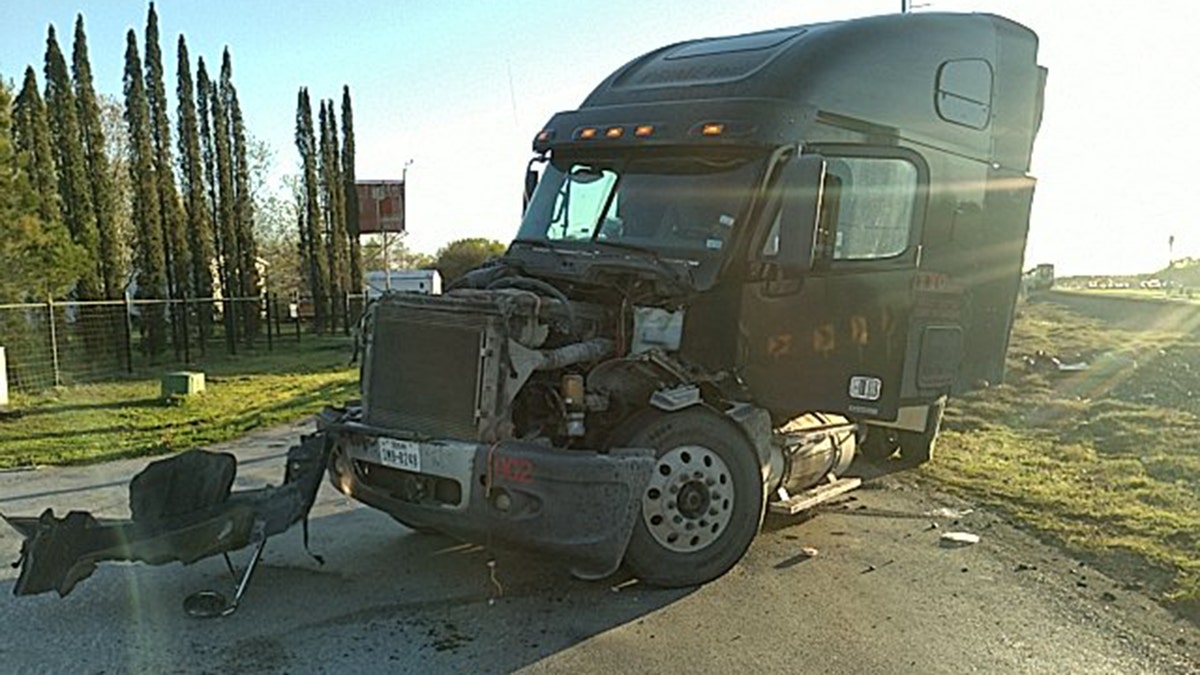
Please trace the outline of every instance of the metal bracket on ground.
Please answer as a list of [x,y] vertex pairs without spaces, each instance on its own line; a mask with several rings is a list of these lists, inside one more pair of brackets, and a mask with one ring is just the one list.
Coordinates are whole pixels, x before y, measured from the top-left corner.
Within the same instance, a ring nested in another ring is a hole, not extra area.
[[781,488],[779,492],[779,500],[770,503],[769,508],[772,513],[787,515],[795,515],[842,495],[861,486],[862,478],[839,478],[829,482],[793,495],[788,495],[786,490]]

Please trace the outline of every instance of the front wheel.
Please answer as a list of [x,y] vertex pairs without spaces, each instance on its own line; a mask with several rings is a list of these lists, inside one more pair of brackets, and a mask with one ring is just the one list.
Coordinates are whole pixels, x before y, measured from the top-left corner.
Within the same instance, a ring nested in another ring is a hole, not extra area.
[[734,424],[707,409],[694,408],[674,413],[650,412],[628,423],[622,443],[630,447],[648,447],[656,449],[657,459],[650,482],[641,498],[641,515],[635,526],[625,558],[629,570],[646,583],[667,587],[689,586],[704,583],[724,574],[742,558],[762,523],[764,499],[761,471],[752,445]]

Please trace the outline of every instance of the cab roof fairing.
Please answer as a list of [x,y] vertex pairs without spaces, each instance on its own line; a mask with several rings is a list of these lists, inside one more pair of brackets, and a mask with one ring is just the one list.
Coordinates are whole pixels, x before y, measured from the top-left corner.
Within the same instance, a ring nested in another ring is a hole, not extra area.
[[[888,15],[794,27],[735,36],[695,40],[666,46],[634,59],[601,82],[575,111],[557,113],[547,126],[553,137],[534,141],[535,151],[582,144],[573,135],[580,126],[594,125],[602,135],[607,126],[625,124],[684,123],[684,128],[658,138],[593,139],[596,145],[672,144],[737,143],[733,138],[686,136],[693,123],[715,121],[723,105],[760,105],[759,124],[768,116],[769,103],[799,111],[818,111],[898,130],[899,135],[1016,170],[1027,171],[1037,125],[1028,119],[1031,108],[1039,117],[1044,70],[1036,65],[1037,36],[1027,28],[1002,17],[984,14],[921,13]],[[985,128],[977,129],[945,121],[936,108],[938,70],[949,60],[980,59],[988,62],[994,74],[990,117]],[[770,132],[752,134],[743,140],[758,144],[800,141],[803,128],[795,128],[783,139]],[[636,118],[620,113],[644,112]]]

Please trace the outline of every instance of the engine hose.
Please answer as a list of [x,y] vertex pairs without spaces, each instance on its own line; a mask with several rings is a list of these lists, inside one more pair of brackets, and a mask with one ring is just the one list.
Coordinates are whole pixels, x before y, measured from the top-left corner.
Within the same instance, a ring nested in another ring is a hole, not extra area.
[[503,277],[495,280],[487,286],[487,290],[492,290],[509,287],[547,294],[560,301],[563,305],[567,313],[569,326],[572,333],[577,332],[577,324],[573,306],[565,294],[550,283],[535,278],[515,276],[516,277]]
[[536,370],[552,370],[583,362],[596,361],[611,355],[615,352],[615,342],[608,338],[594,338],[581,342],[574,343],[553,349],[539,351],[543,361],[536,366]]

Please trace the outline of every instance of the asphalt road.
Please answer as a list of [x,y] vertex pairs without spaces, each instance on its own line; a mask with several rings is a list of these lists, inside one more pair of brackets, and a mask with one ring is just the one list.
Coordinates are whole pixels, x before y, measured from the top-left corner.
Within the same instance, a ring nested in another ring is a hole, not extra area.
[[[1173,617],[1141,594],[980,511],[960,517],[929,515],[937,509],[966,510],[972,506],[942,495],[909,476],[885,477],[804,521],[772,519],[743,562],[727,576],[698,589],[656,590],[620,577],[592,583],[573,580],[551,560],[500,551],[491,569],[489,552],[438,536],[413,533],[379,513],[349,502],[323,485],[311,524],[312,548],[327,560],[322,567],[303,552],[299,527],[272,540],[239,611],[223,619],[197,620],[185,616],[180,605],[186,594],[208,587],[231,591],[231,580],[219,557],[188,566],[105,565],[67,596],[12,597],[15,569],[0,570],[0,672],[570,672],[1009,673],[1200,673],[1200,629]],[[124,461],[104,465],[0,474],[0,513],[35,514],[52,505],[60,514],[74,507],[113,517],[127,515],[126,481],[146,462]],[[258,433],[224,447],[241,458],[237,489],[281,480],[285,448],[303,427],[294,425]],[[953,529],[979,534],[980,544],[954,549],[939,546],[939,535]],[[16,560],[20,537],[0,524],[0,559]]]

